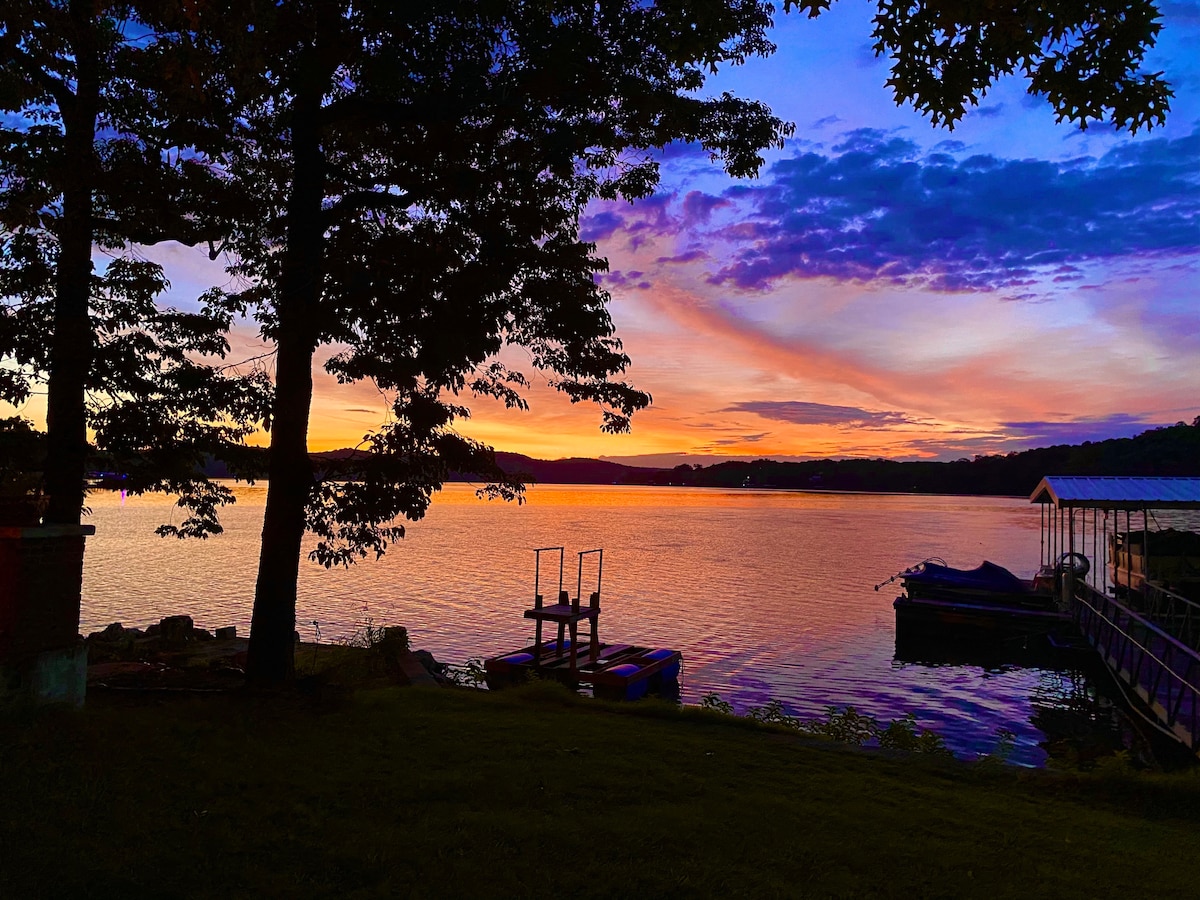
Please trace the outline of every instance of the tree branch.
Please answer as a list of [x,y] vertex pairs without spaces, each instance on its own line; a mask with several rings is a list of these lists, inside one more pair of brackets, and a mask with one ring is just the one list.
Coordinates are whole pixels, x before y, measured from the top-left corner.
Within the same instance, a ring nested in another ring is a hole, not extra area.
[[8,47],[2,49],[32,81],[40,83],[53,97],[61,109],[72,106],[76,98],[65,81],[52,75],[33,55],[13,41]]

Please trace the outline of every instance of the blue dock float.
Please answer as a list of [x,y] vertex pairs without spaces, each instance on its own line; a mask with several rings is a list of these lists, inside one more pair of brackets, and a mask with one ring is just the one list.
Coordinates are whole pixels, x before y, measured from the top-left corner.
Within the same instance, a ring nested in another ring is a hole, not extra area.
[[542,645],[539,662],[535,666],[533,646],[485,660],[486,681],[490,689],[498,689],[527,681],[531,675],[541,678],[551,678],[573,687],[590,686],[595,697],[608,700],[635,700],[650,694],[672,694],[677,685],[682,663],[682,654],[675,650],[620,644],[599,644],[599,656],[594,662],[584,656],[573,669],[570,664],[569,647],[558,647],[554,641]]

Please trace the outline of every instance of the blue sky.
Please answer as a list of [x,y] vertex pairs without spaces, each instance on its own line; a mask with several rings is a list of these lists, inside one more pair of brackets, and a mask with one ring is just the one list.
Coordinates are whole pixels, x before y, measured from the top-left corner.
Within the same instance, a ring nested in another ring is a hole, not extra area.
[[584,228],[610,259],[614,317],[634,362],[633,377],[655,396],[655,407],[635,419],[635,435],[601,442],[609,456],[659,462],[738,456],[870,455],[944,458],[1120,435],[1200,415],[1200,64],[1200,3],[1162,3],[1165,26],[1146,68],[1165,71],[1176,93],[1166,126],[1132,137],[1101,124],[1085,130],[1057,122],[1049,105],[1028,96],[1021,78],[1000,81],[951,133],[894,102],[884,86],[889,62],[873,57],[869,40],[872,3],[842,0],[818,20],[780,15],[775,30],[776,55],[718,75],[709,87],[761,99],[797,125],[795,137],[771,156],[758,178],[733,182],[694,147],[673,148],[664,156],[662,186],[653,198],[634,204],[597,204]]

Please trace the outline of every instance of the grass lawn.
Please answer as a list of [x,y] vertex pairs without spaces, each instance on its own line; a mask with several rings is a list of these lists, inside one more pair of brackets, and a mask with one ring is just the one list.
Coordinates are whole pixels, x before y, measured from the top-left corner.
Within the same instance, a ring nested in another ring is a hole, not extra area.
[[1198,883],[1194,853],[1200,820],[1200,779],[1187,775],[1120,779],[1068,776],[849,751],[707,714],[643,705],[620,708],[576,698],[552,684],[497,694],[431,689],[387,689],[322,700],[224,695],[145,700],[92,697],[82,713],[52,712],[0,724],[0,897],[208,897],[267,896],[596,897],[721,896],[908,897],[1195,897]]

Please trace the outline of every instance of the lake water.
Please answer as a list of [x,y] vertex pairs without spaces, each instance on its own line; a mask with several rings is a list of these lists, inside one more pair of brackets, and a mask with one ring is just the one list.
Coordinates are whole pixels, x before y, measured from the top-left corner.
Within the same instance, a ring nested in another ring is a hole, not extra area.
[[[965,568],[988,558],[1027,578],[1038,565],[1039,509],[1022,499],[605,486],[537,486],[522,506],[478,500],[468,485],[452,485],[437,496],[425,520],[408,526],[408,536],[382,559],[331,572],[307,561],[302,563],[296,624],[304,640],[343,640],[368,622],[406,625],[413,644],[452,664],[529,644],[532,629],[521,613],[533,603],[534,547],[567,546],[567,583],[574,595],[577,551],[604,547],[602,639],[676,648],[684,653],[682,693],[687,704],[715,691],[741,711],[774,698],[804,717],[819,717],[829,705],[850,705],[886,721],[908,712],[943,735],[954,752],[968,757],[994,748],[999,728],[1016,733],[1015,762],[1041,766],[1058,731],[1121,729],[1082,673],[1006,665],[920,664],[895,660],[894,585],[875,593],[872,584],[932,554]],[[265,486],[237,486],[238,503],[223,514],[224,534],[199,543],[157,538],[154,526],[181,517],[168,498],[97,492],[88,498],[97,535],[88,542],[81,615],[84,634],[114,621],[143,626],[169,614],[188,613],[205,628],[233,625],[244,635],[249,627]],[[557,588],[557,570],[542,591],[550,597]],[[590,592],[595,571],[586,572],[583,589]]]

